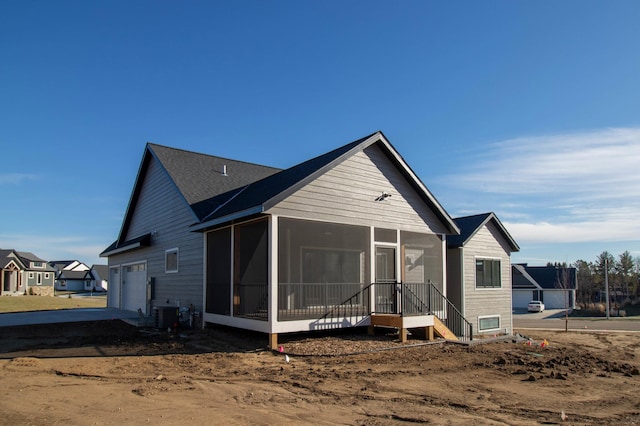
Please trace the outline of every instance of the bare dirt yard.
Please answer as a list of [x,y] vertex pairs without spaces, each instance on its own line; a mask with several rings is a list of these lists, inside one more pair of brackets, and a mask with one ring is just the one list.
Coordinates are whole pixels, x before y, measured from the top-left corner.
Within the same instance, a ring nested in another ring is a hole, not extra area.
[[[0,424],[14,425],[209,424],[347,424],[376,425],[422,423],[437,425],[640,424],[640,334],[539,332],[527,334],[533,343],[513,338],[470,346],[447,343],[428,344],[416,336],[403,346],[393,336],[382,333],[370,337],[363,331],[281,336],[283,353],[266,351],[266,335],[220,328],[175,333],[137,329],[116,320],[100,322],[0,328]],[[546,338],[548,346],[539,346]]]

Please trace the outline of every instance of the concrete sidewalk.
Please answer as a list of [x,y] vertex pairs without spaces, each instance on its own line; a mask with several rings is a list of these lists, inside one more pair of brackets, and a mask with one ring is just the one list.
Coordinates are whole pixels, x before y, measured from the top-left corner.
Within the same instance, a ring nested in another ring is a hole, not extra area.
[[77,309],[68,309],[44,311],[36,311],[12,313],[0,313],[0,327],[41,324],[77,322],[109,320],[117,319],[128,320],[139,320],[137,312],[125,311],[113,308],[79,308]]

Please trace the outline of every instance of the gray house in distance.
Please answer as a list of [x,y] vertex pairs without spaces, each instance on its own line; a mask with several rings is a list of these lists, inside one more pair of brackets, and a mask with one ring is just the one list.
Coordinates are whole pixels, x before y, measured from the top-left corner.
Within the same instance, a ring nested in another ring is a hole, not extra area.
[[446,238],[460,233],[456,224],[382,133],[378,132],[285,170],[250,164],[147,143],[118,239],[101,254],[108,258],[109,274],[108,306],[151,313],[153,307],[194,305],[206,322],[268,333],[272,349],[280,333],[360,326],[399,327],[403,339],[408,328],[423,327],[431,338],[434,332],[448,338],[470,338],[471,325],[458,314],[446,297]]
[[460,235],[452,236],[447,239],[447,263],[448,297],[479,333],[494,333],[503,331],[512,332],[512,310],[511,265],[510,258],[511,252],[518,252],[520,248],[494,213],[485,213],[453,219],[460,230]]
[[21,252],[11,249],[0,249],[0,295],[16,295],[20,294],[49,295],[53,296],[54,292],[54,284],[55,270],[47,264],[47,262],[30,252]]

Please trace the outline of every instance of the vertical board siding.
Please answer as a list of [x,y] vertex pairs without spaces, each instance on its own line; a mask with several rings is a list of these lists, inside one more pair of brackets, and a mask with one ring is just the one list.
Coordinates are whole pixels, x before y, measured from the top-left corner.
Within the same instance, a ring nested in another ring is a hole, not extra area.
[[[153,306],[158,306],[173,305],[180,301],[181,306],[195,305],[197,310],[202,311],[203,297],[203,234],[190,232],[189,228],[196,220],[190,208],[168,176],[156,160],[152,159],[147,170],[137,201],[125,239],[135,238],[148,233],[154,233],[151,238],[151,246],[115,255],[109,256],[109,266],[142,261],[147,261],[147,277],[153,277],[155,281]],[[178,273],[165,273],[165,249],[179,248]]]
[[[437,233],[447,233],[445,227],[431,209],[411,186],[397,168],[377,145],[373,145],[357,153],[308,184],[270,209],[268,213],[284,216],[349,224],[372,226],[418,232]],[[374,201],[383,192],[393,195],[383,201]]]
[[[503,331],[506,327],[512,333],[512,308],[511,304],[512,292],[510,255],[509,246],[493,223],[489,222],[486,226],[482,227],[464,247],[464,298],[465,317],[474,325],[474,329],[479,333],[478,316],[500,315],[500,327]],[[477,258],[492,259],[499,259],[501,263],[501,281],[502,287],[498,289],[476,289],[475,262]]]

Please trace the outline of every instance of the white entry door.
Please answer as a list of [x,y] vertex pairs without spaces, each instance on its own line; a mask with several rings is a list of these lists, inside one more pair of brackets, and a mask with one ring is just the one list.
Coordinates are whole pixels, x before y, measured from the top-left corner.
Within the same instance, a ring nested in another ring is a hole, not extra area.
[[141,263],[137,264],[129,265],[123,267],[122,288],[122,309],[136,312],[139,307],[145,315],[147,310],[146,289],[146,263]]

